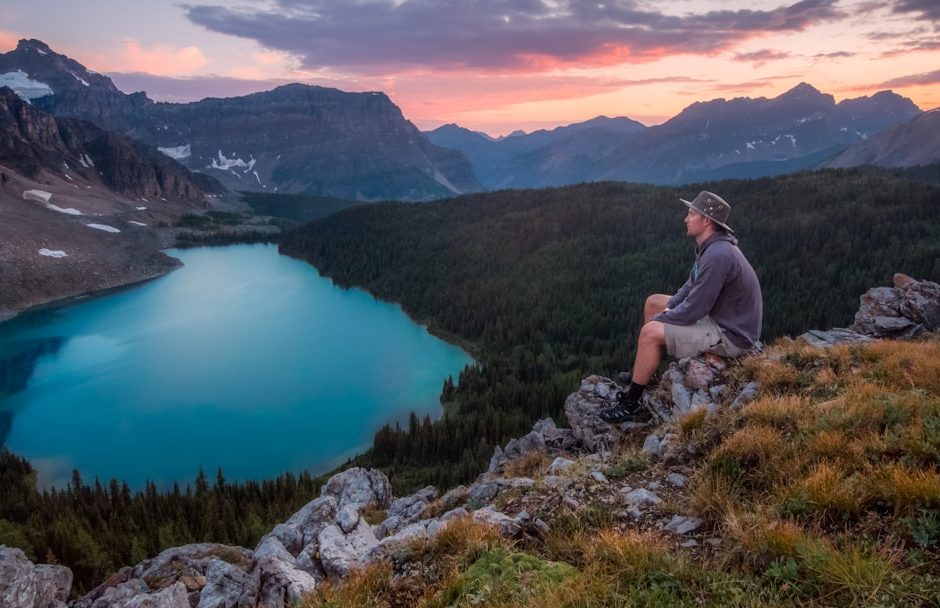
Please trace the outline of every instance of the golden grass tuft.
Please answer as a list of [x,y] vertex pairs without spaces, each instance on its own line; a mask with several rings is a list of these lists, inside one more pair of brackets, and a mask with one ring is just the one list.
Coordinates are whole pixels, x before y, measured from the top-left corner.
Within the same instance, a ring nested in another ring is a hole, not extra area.
[[804,567],[822,588],[825,597],[832,598],[837,605],[852,606],[895,605],[897,601],[911,601],[924,600],[908,591],[908,577],[895,560],[851,546],[836,550],[826,544],[819,543],[806,547],[800,557]]
[[759,383],[763,392],[768,393],[784,393],[798,388],[800,379],[798,371],[783,360],[774,360],[767,358],[746,358],[742,364]]
[[807,475],[801,478],[788,488],[789,504],[795,505],[794,510],[814,512],[825,518],[832,519],[844,519],[858,514],[867,499],[866,490],[856,477],[848,476],[842,467],[831,462],[820,462],[813,467]]
[[679,425],[680,432],[685,435],[689,434],[704,427],[704,426],[708,413],[705,408],[700,408],[687,413],[681,417],[678,423]]
[[694,476],[689,483],[691,504],[696,513],[701,517],[714,523],[721,521],[725,515],[738,506],[738,500],[737,491],[732,482],[726,476],[716,472],[706,471]]
[[879,469],[868,477],[869,492],[874,499],[883,504],[892,505],[896,514],[908,514],[920,507],[935,508],[940,507],[940,474],[935,470],[929,470],[912,468],[902,464],[896,463]]
[[785,432],[791,432],[798,429],[802,420],[813,415],[811,406],[807,400],[797,395],[788,395],[784,396],[769,396],[761,397],[744,407],[741,412],[747,420],[753,422],[773,427]]
[[506,477],[527,477],[535,479],[542,477],[545,473],[551,463],[552,459],[547,453],[541,452],[533,452],[508,461],[503,468]]
[[789,473],[783,468],[787,462],[789,446],[783,434],[778,430],[768,426],[754,424],[738,430],[713,451],[710,460],[710,469],[752,488],[763,487],[785,476]]
[[498,527],[475,522],[469,517],[459,517],[450,521],[430,543],[429,548],[432,552],[438,555],[456,555],[465,556],[464,561],[473,561],[480,555],[487,551],[500,547],[506,548],[510,544],[500,533]]
[[633,531],[623,532],[607,529],[592,537],[583,536],[578,540],[585,545],[584,552],[590,562],[605,572],[629,579],[638,577],[651,570],[661,570],[666,567],[669,560],[668,546],[662,537],[649,532]]
[[737,561],[760,570],[777,558],[796,556],[802,547],[816,540],[811,537],[798,525],[791,521],[774,518],[761,511],[749,512],[731,508],[725,515],[723,523],[724,532],[732,543],[729,556]]
[[867,350],[875,359],[871,373],[873,377],[896,389],[919,388],[935,395],[940,394],[940,339],[921,342],[881,341],[868,345]]
[[361,570],[355,572],[343,580],[335,584],[323,583],[317,587],[316,591],[299,603],[300,608],[386,608],[390,605],[383,596],[392,574],[391,566],[385,562],[376,562]]

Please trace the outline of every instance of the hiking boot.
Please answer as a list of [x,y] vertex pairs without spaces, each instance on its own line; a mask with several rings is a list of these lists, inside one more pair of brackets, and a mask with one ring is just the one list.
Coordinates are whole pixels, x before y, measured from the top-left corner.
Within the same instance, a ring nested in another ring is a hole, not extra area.
[[650,411],[638,401],[632,401],[625,399],[625,393],[620,393],[618,403],[614,406],[603,408],[599,411],[599,417],[606,422],[613,424],[628,422],[644,422],[649,421],[652,417]]

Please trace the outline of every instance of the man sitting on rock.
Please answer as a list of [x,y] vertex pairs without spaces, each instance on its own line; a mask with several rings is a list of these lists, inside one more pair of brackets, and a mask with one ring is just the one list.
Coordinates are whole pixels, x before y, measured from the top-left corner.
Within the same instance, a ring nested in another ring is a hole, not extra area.
[[617,405],[602,409],[599,414],[602,419],[611,423],[646,420],[651,414],[641,403],[641,398],[661,360],[661,347],[665,345],[668,353],[678,358],[692,357],[704,353],[711,353],[723,357],[739,357],[758,344],[762,321],[762,294],[756,274],[740,250],[727,222],[731,206],[715,193],[703,191],[691,202],[680,199],[689,209],[685,219],[687,234],[695,239],[697,246],[695,259],[688,279],[675,295],[654,294],[645,299],[644,322],[638,340],[636,357],[627,390],[622,392]]

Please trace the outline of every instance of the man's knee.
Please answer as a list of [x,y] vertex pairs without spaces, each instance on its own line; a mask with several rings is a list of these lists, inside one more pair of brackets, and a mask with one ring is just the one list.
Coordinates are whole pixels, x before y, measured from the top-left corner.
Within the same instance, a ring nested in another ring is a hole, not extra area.
[[639,339],[640,343],[656,344],[660,345],[665,344],[665,328],[663,323],[658,321],[649,321],[643,325],[640,332]]

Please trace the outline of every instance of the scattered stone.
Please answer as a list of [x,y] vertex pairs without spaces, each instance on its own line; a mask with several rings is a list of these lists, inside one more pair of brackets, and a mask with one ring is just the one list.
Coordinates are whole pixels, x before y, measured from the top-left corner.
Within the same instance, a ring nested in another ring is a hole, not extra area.
[[703,524],[703,520],[699,518],[675,515],[672,519],[664,528],[664,529],[677,535],[683,535],[695,530]]
[[571,484],[571,480],[565,477],[554,475],[547,475],[542,479],[542,483],[547,487],[554,489],[562,489],[567,487]]
[[625,499],[630,506],[637,507],[657,506],[663,503],[662,499],[652,492],[643,488],[639,488],[627,493]]
[[569,496],[565,496],[562,501],[565,506],[572,510],[578,510],[581,506],[579,502],[575,499]]
[[704,542],[713,548],[717,549],[721,546],[722,542],[720,538],[716,538],[712,537],[713,538],[707,538]]
[[648,454],[653,457],[658,457],[661,453],[660,439],[655,433],[647,435],[642,447],[642,452]]
[[755,379],[746,384],[738,395],[733,401],[731,405],[732,408],[737,408],[753,401],[759,395],[759,384]]
[[598,471],[591,471],[591,477],[596,481],[602,483],[608,483],[608,478],[602,472]]
[[564,458],[559,456],[552,462],[547,471],[551,475],[557,475],[574,465],[574,461]]
[[680,544],[681,547],[686,548],[693,548],[699,546],[699,542],[697,540],[693,539],[689,539]]
[[666,481],[670,484],[676,487],[684,487],[686,483],[687,479],[684,475],[677,473],[671,473],[666,477]]
[[659,481],[650,481],[646,486],[647,490],[655,491],[661,489],[662,485],[663,484]]

